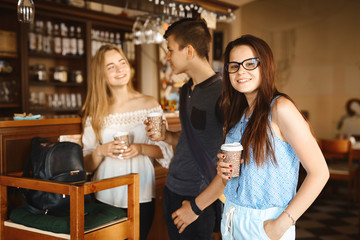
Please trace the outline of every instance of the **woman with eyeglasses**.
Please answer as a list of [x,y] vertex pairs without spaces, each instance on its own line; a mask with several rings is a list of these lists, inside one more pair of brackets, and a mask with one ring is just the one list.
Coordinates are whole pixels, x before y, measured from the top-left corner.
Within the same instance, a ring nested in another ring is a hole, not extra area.
[[[218,153],[219,160],[217,169],[218,174],[206,190],[195,199],[196,206],[201,210],[213,201],[224,191],[226,199],[223,213],[221,230],[223,240],[230,239],[295,239],[295,222],[309,207],[317,197],[325,185],[329,177],[328,169],[324,158],[308,123],[294,103],[287,95],[278,91],[275,86],[275,65],[272,51],[266,42],[252,35],[245,35],[229,43],[225,51],[225,59],[222,96],[220,104],[225,117],[224,129],[225,143],[240,142],[244,147],[239,177],[231,178],[226,174],[233,171],[232,165],[224,162],[225,154]],[[186,209],[179,209],[176,213],[180,227],[186,227],[196,216]],[[299,168],[301,163],[307,174],[305,180],[297,191]]]

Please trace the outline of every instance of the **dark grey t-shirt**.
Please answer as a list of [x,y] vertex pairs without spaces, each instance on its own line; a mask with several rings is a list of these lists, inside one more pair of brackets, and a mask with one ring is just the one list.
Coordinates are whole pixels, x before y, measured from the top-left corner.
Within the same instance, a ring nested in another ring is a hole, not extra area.
[[[191,78],[182,88],[187,88],[187,104],[186,109],[195,133],[203,146],[209,154],[213,160],[214,168],[216,168],[217,157],[216,156],[222,142],[222,127],[223,127],[221,115],[218,106],[218,101],[220,96],[222,83],[221,82],[221,74],[218,73],[205,81],[195,86],[192,92],[190,87],[194,84]],[[204,190],[207,186],[204,178],[200,173],[196,161],[193,156],[185,135],[184,131],[182,131],[174,154],[174,158],[170,165],[166,185],[171,191],[179,195],[188,196],[196,196]],[[182,114],[180,110],[180,115]]]

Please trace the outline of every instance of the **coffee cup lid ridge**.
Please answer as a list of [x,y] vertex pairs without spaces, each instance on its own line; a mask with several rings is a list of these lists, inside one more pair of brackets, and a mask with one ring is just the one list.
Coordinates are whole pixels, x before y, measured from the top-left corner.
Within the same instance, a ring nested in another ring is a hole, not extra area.
[[148,114],[147,113],[147,117],[158,117],[164,115],[160,112],[152,112]]
[[115,137],[121,136],[128,135],[128,132],[120,131],[119,131],[115,133],[114,136]]
[[234,142],[232,143],[226,143],[221,145],[221,150],[226,151],[241,151],[243,150],[243,146],[238,142]]

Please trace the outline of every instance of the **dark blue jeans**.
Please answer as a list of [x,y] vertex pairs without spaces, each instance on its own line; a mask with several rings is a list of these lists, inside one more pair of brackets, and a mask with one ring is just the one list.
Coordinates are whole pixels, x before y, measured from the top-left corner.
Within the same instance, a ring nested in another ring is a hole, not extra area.
[[171,240],[211,240],[212,238],[215,223],[216,215],[214,204],[213,204],[206,208],[196,221],[192,223],[179,235],[178,230],[171,217],[171,214],[182,206],[182,200],[189,200],[193,198],[192,196],[182,196],[172,192],[166,187],[164,189],[164,216],[168,229],[168,233]]

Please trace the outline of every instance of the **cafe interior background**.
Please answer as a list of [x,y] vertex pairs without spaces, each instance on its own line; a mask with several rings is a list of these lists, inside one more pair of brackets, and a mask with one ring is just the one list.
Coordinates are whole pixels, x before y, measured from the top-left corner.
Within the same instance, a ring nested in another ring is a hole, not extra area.
[[[164,31],[163,26],[175,19],[161,16],[164,6],[168,6],[167,11],[172,12],[172,4],[176,3],[177,16],[185,17],[189,7],[206,19],[212,31],[214,39],[214,45],[211,51],[212,65],[216,71],[222,71],[222,54],[227,43],[244,34],[254,34],[268,42],[273,51],[277,67],[277,78],[276,82],[278,89],[292,97],[300,109],[310,121],[314,134],[318,138],[335,138],[341,133],[338,128],[340,124],[351,118],[346,111],[346,105],[349,100],[356,99],[360,108],[360,0],[220,0],[199,1],[183,0],[179,1],[165,0],[34,0],[36,17],[36,3],[45,1],[52,2],[65,2],[70,5],[89,8],[96,11],[117,15],[127,15],[134,20],[132,36],[134,40],[131,44],[141,45],[140,58],[140,85],[139,91],[157,98],[162,104],[170,116],[176,116],[178,105],[178,89],[187,79],[186,75],[173,75],[169,66],[164,59],[166,51],[166,44],[158,34],[150,43],[145,35],[146,30],[150,25],[147,20],[151,19],[161,35]],[[360,110],[358,108],[354,126],[349,133],[360,135]],[[358,207],[349,209],[345,203],[340,209],[336,208],[341,212],[348,210],[358,215]],[[358,224],[351,230],[345,228],[343,232],[356,235]],[[326,218],[323,225],[325,234],[329,234],[329,222]],[[335,221],[339,226],[339,214],[329,214]],[[359,218],[352,215],[349,221],[359,222]],[[299,226],[310,225],[305,216],[305,221]],[[329,212],[321,202],[321,210]],[[305,232],[300,230],[300,236],[307,236]],[[1,106],[0,100],[0,116],[3,117]],[[1,88],[0,83],[0,93],[4,94]],[[335,209],[332,204],[329,209]],[[310,226],[318,223],[311,222]],[[160,22],[156,19],[160,16]],[[138,33],[143,34],[139,38]]]
[[[349,99],[360,98],[360,1],[356,0],[262,0],[226,1],[241,4],[234,12],[236,19],[229,23],[223,22],[217,23],[214,33],[222,33],[223,50],[228,42],[243,34],[253,34],[267,41],[273,50],[277,66],[277,86],[279,90],[284,92],[291,96],[302,111],[306,112],[316,137],[321,138],[335,138],[339,133],[337,127],[340,121],[346,114],[346,104]],[[142,82],[142,91],[148,94],[156,96],[158,87],[150,79],[156,79],[156,61],[152,61],[156,49],[150,45],[146,45],[142,47],[142,59],[145,73]],[[214,68],[221,66],[221,61],[214,61]],[[360,135],[360,129],[354,129]]]
[[[55,0],[52,2],[65,2],[74,6],[84,7],[116,15],[127,15],[135,20],[133,28],[133,40],[136,31],[144,32],[144,28],[148,20],[153,21],[146,26],[166,23],[170,23],[176,19],[175,15],[179,17],[185,17],[190,12],[197,12],[208,21],[214,37],[214,46],[211,53],[213,67],[217,72],[222,70],[222,54],[227,43],[243,34],[253,34],[267,41],[273,50],[277,66],[277,86],[279,90],[285,92],[293,98],[310,122],[317,138],[333,138],[339,135],[338,125],[347,117],[346,106],[347,100],[360,98],[360,33],[359,29],[360,21],[360,1],[356,0],[228,0],[195,1],[185,0],[180,1],[164,0],[86,0]],[[139,41],[135,44],[141,45],[140,91],[156,97],[166,110],[172,112],[178,109],[178,89],[187,79],[186,75],[172,75],[169,65],[165,62],[166,43],[162,40],[163,28],[158,28],[160,34],[154,42]],[[161,16],[166,11],[172,18]],[[360,134],[360,129],[354,129],[355,134]],[[36,0],[34,0],[36,16]],[[174,5],[176,10],[174,15]]]

